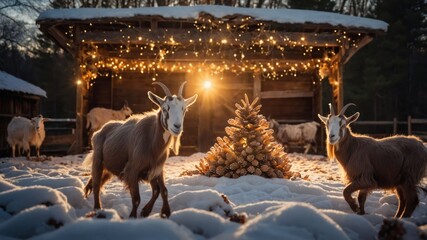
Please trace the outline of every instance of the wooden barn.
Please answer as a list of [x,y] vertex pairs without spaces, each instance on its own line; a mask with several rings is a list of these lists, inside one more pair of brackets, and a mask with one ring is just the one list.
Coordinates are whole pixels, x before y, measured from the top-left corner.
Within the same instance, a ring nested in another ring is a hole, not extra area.
[[0,71],[0,156],[8,156],[9,146],[6,139],[7,135],[7,127],[11,119],[15,116],[22,116],[28,118],[37,116],[40,112],[40,102],[41,98],[47,98],[46,93],[43,89],[7,73],[3,71]]
[[211,147],[217,136],[223,136],[227,120],[234,115],[234,104],[242,99],[245,93],[251,98],[260,96],[263,115],[286,122],[317,121],[317,113],[322,113],[323,88],[329,88],[333,96],[325,102],[333,101],[338,110],[343,104],[343,66],[360,49],[371,41],[373,37],[386,31],[387,23],[377,20],[317,11],[282,9],[255,9],[208,5],[208,6],[142,8],[132,9],[61,9],[44,11],[37,20],[40,29],[64,49],[73,55],[78,63],[82,78],[78,79],[76,119],[77,131],[77,150],[82,151],[87,144],[87,132],[85,128],[85,114],[93,107],[120,109],[125,101],[136,112],[148,111],[155,107],[148,99],[146,93],[150,90],[164,96],[159,86],[152,85],[153,80],[163,82],[175,93],[182,82],[187,81],[184,97],[199,93],[199,99],[186,115],[182,145],[188,152],[205,151]]

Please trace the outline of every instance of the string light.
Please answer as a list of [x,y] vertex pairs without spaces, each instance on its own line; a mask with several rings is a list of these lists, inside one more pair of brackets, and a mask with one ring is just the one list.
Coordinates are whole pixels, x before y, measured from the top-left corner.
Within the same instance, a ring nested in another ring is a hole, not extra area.
[[[259,69],[265,78],[274,80],[286,76],[292,76],[296,77],[298,73],[310,72],[323,66],[323,63],[329,63],[335,54],[336,45],[341,47],[346,44],[357,49],[357,38],[361,38],[363,34],[357,32],[357,36],[349,37],[345,31],[333,30],[336,44],[330,46],[327,42],[322,46],[311,46],[309,41],[318,43],[307,36],[296,38],[277,31],[269,24],[261,22],[254,22],[251,17],[241,17],[226,24],[223,20],[206,17],[195,20],[193,24],[194,28],[185,32],[184,36],[175,36],[166,29],[162,35],[152,39],[142,36],[132,37],[127,29],[135,29],[138,28],[130,24],[124,24],[116,21],[109,23],[114,27],[121,25],[126,27],[120,29],[122,44],[112,45],[117,53],[117,57],[111,57],[100,53],[96,43],[90,44],[88,39],[81,39],[83,51],[82,61],[80,65],[83,80],[90,82],[92,87],[95,79],[109,73],[103,69],[111,69],[114,77],[121,79],[121,71],[136,71],[142,73],[154,73],[164,71],[173,72],[177,71],[190,73],[207,71],[212,75],[221,75],[225,70],[238,74],[249,71],[254,72]],[[85,33],[97,32],[96,24],[90,23],[87,29],[81,29]],[[69,26],[65,34],[72,39],[75,31],[74,26]],[[302,60],[289,60],[288,51],[292,54],[299,53]],[[102,42],[109,43],[108,37],[104,37]],[[191,60],[186,57],[183,62],[183,56],[191,56]],[[325,53],[327,57],[318,57]],[[317,32],[314,36],[318,36]]]

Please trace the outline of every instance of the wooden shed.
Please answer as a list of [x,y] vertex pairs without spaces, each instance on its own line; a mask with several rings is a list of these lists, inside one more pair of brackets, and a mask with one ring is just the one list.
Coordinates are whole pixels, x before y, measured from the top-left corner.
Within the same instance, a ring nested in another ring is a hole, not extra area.
[[[322,85],[332,88],[334,104],[338,110],[343,104],[343,66],[358,50],[371,41],[375,35],[386,31],[387,23],[377,20],[317,11],[282,9],[257,9],[207,5],[208,6],[140,8],[134,9],[61,9],[44,11],[37,20],[40,29],[64,49],[73,55],[78,63],[81,76],[78,80],[76,117],[77,123],[77,146],[81,151],[86,145],[85,114],[94,106],[119,109],[126,100],[135,113],[151,110],[154,106],[147,98],[146,94],[149,89],[163,95],[162,90],[152,84],[153,80],[164,82],[174,93],[183,81],[187,81],[184,97],[198,92],[199,99],[186,116],[182,145],[191,152],[209,150],[217,136],[223,136],[227,120],[234,115],[234,104],[240,100],[246,92],[250,98],[257,96],[261,98],[262,113],[273,118],[290,122],[297,122],[317,120],[316,114],[322,112]],[[327,79],[328,84],[322,84],[322,79]]]
[[6,140],[7,136],[7,127],[11,119],[15,116],[22,116],[28,118],[37,116],[40,112],[40,102],[41,98],[47,98],[46,93],[43,89],[7,73],[3,71],[0,71],[0,156],[8,156],[9,146]]

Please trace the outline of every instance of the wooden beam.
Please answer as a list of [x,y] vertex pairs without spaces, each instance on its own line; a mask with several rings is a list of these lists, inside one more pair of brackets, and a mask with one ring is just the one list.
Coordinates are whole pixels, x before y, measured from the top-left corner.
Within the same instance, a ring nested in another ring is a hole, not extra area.
[[67,51],[74,57],[76,57],[76,46],[71,39],[66,36],[58,29],[57,29],[56,25],[53,25],[48,28],[44,30],[46,31],[48,36],[51,36],[58,45]]
[[[309,53],[307,53],[305,48],[290,48],[283,51],[276,48],[266,49],[262,51],[255,51],[251,49],[241,48],[238,46],[227,46],[210,48],[209,46],[190,46],[173,49],[166,47],[156,47],[156,49],[140,49],[140,47],[133,46],[127,48],[127,51],[118,47],[111,49],[110,45],[101,44],[103,45],[97,45],[98,52],[102,57],[134,59],[158,59],[160,52],[165,60],[182,59],[186,61],[189,59],[200,59],[204,61],[212,59],[229,59],[235,61],[244,61],[262,59],[266,59],[270,60],[274,59],[295,60],[305,61],[308,60],[323,60],[325,53],[330,49],[321,47]],[[244,55],[242,59],[242,54]]]
[[254,31],[242,33],[217,31],[213,32],[200,32],[195,29],[151,29],[132,28],[128,29],[122,29],[119,31],[88,31],[82,30],[76,41],[80,43],[91,43],[95,44],[99,43],[124,44],[143,44],[158,43],[168,45],[192,45],[197,43],[202,44],[213,44],[222,43],[222,45],[233,45],[246,46],[253,45],[254,42],[262,46],[279,45],[300,45],[317,47],[318,46],[339,46],[336,33],[316,33],[294,32],[274,32],[270,31],[262,32],[258,32]]
[[268,91],[260,92],[260,98],[262,99],[281,98],[309,98],[314,96],[313,92],[309,91],[300,91],[290,90],[287,90],[283,91]]
[[342,60],[343,64],[345,64],[351,59],[354,54],[362,48],[373,40],[373,39],[374,38],[367,35],[359,41],[357,42],[356,46],[349,46],[349,48],[350,49],[346,50],[346,54],[344,55]]

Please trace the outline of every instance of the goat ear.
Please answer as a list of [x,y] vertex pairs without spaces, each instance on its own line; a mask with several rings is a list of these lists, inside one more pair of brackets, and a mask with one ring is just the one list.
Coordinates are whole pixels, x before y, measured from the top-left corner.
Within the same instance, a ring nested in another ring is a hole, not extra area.
[[185,102],[186,108],[190,107],[193,103],[194,104],[198,97],[198,95],[196,94],[191,97],[184,100]]
[[148,98],[155,104],[160,107],[162,106],[165,101],[165,100],[155,94],[150,91],[148,91]]
[[319,114],[318,115],[319,119],[325,124],[327,123],[328,118],[323,116]]
[[360,114],[361,113],[357,112],[356,113],[347,118],[346,119],[346,125],[348,125],[354,122],[359,118]]

